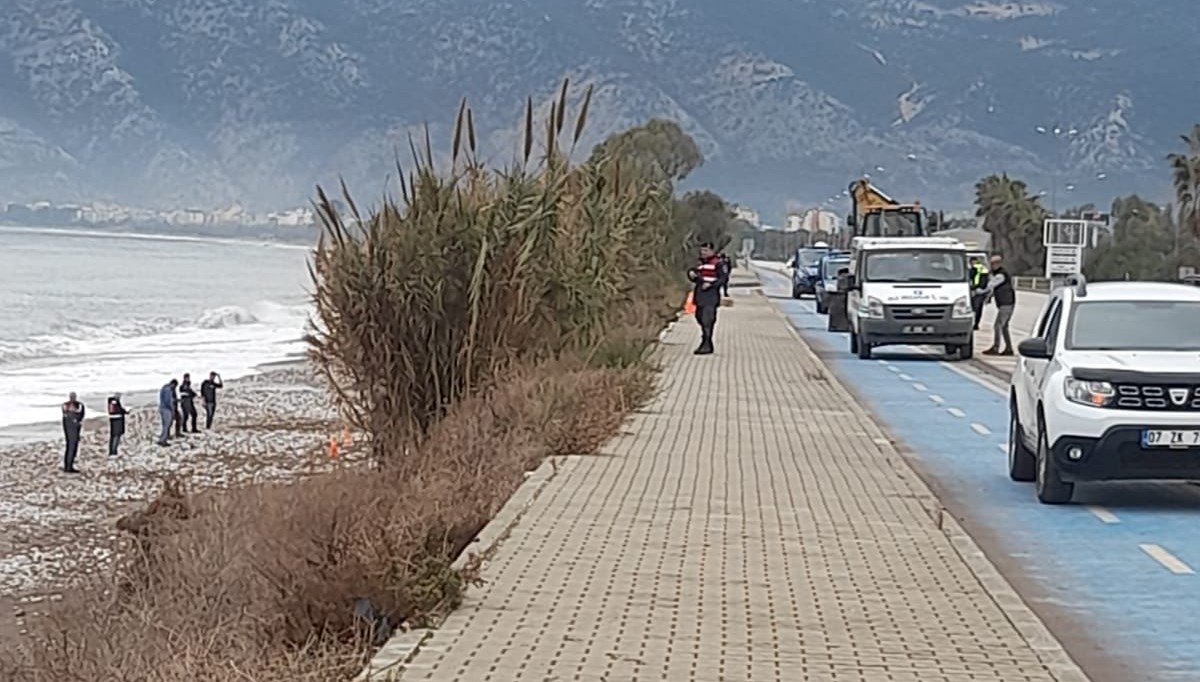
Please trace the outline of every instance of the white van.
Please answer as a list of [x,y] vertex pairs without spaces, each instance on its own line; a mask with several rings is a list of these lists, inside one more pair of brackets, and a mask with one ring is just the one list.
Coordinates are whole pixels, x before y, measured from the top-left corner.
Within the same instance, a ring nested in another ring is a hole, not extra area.
[[961,242],[952,238],[928,237],[891,238],[857,237],[852,243],[847,309],[851,330],[850,349],[861,358],[870,358],[873,348],[888,345],[937,345],[962,359],[972,358],[974,314],[971,306],[967,249]]

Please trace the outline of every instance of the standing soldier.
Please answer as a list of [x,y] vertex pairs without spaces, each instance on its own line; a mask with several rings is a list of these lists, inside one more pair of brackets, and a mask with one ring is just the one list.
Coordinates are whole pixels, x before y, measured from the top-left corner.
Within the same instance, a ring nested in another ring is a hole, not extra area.
[[115,394],[107,399],[107,408],[110,427],[109,450],[108,454],[111,457],[117,456],[121,438],[125,432],[126,422],[125,418],[128,412],[121,403],[120,398],[120,394]]
[[724,296],[728,297],[729,293],[728,289],[729,285],[729,276],[731,273],[733,265],[731,258],[726,253],[722,252],[720,256],[722,266],[726,275],[724,281],[722,289]]
[[717,255],[712,242],[706,242],[700,245],[698,264],[688,271],[688,279],[694,283],[693,298],[696,309],[696,317],[702,332],[701,343],[694,353],[698,355],[708,355],[714,352],[713,336],[717,315],[717,311],[721,301],[721,290],[728,279],[728,272]]
[[184,373],[182,381],[179,390],[182,415],[182,425],[184,432],[188,431],[188,422],[191,422],[190,433],[199,433],[197,425],[197,412],[194,402],[197,393],[192,387],[190,374]]
[[76,393],[71,392],[67,401],[62,404],[62,421],[66,444],[64,459],[64,473],[80,473],[75,467],[76,460],[86,409],[83,403],[77,400]]

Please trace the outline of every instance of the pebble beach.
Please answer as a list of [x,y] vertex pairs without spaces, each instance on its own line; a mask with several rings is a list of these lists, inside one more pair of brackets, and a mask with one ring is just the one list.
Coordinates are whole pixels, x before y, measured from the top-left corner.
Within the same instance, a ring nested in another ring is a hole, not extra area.
[[[6,444],[0,450],[0,617],[0,636],[22,628],[22,616],[43,600],[56,598],[76,577],[106,571],[123,536],[115,526],[119,519],[155,497],[168,479],[176,478],[193,491],[292,481],[352,462],[354,447],[335,460],[328,455],[331,437],[343,442],[345,435],[326,390],[305,364],[296,363],[227,383],[218,400],[218,413],[212,430],[205,431],[201,414],[200,433],[173,440],[169,448],[156,445],[158,418],[154,407],[133,408],[118,457],[107,457],[108,428],[104,420],[88,420],[77,463],[80,475],[62,474],[63,440]],[[103,405],[88,405],[91,414],[102,414]]]

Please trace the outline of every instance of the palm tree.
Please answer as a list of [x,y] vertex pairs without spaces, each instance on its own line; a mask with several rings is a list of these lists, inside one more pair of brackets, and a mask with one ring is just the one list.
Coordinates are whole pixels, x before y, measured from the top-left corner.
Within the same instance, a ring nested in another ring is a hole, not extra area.
[[1196,124],[1190,134],[1181,136],[1187,148],[1187,153],[1171,153],[1168,158],[1171,165],[1178,206],[1178,220],[1180,229],[1190,230],[1194,234],[1200,235],[1200,124]]
[[1022,274],[1041,270],[1044,259],[1044,248],[1042,242],[1042,223],[1046,215],[1037,198],[1029,195],[1027,186],[1023,181],[1014,180],[1005,174],[989,176],[976,184],[976,216],[985,218],[985,229],[992,234],[993,250],[1005,257],[1010,272]]

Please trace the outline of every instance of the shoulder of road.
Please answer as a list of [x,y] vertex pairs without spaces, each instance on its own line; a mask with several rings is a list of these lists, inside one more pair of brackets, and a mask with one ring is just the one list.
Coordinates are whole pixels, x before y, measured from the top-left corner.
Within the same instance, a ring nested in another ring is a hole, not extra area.
[[459,681],[538,679],[619,680],[885,680],[917,682],[1087,680],[1059,645],[900,455],[892,439],[773,305],[752,283],[753,272],[734,270],[733,305],[720,310],[715,356],[691,355],[699,330],[685,317],[664,334],[657,355],[663,367],[659,397],[633,417],[626,432],[596,455],[568,458],[520,502],[523,510],[483,569],[484,586],[468,590],[464,604],[437,630],[417,639],[386,674],[389,679]]

